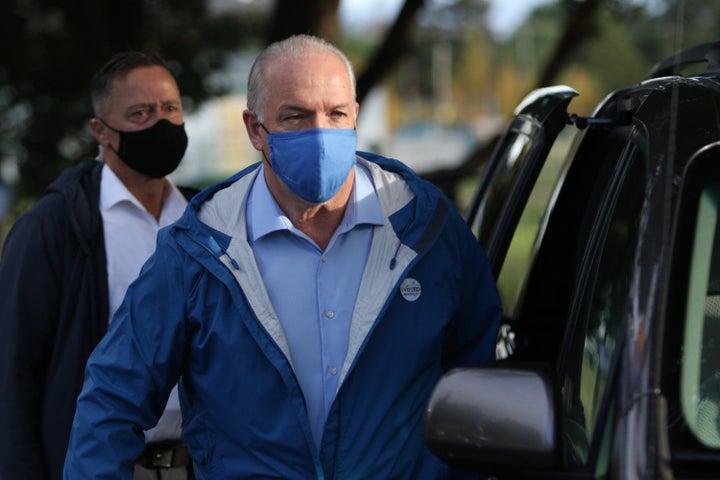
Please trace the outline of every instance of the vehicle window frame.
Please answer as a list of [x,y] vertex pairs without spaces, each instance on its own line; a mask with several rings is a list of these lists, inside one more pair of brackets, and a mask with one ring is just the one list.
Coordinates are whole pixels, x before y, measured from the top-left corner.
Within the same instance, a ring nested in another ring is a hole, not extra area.
[[[567,124],[568,115],[567,108],[570,102],[578,93],[570,87],[560,85],[538,89],[528,94],[515,111],[515,115],[492,154],[488,164],[481,177],[477,190],[465,215],[465,219],[489,258],[493,274],[496,279],[504,262],[506,253],[518,222],[547,157],[559,134]],[[494,188],[498,189],[498,185],[506,185],[505,193],[497,204],[497,215],[488,219],[484,218],[483,209]],[[509,182],[504,174],[510,170],[501,168],[509,162],[515,167],[514,174],[518,177]],[[514,157],[510,155],[512,150],[516,148],[521,138],[527,139]]]
[[[529,199],[533,196],[539,179],[547,170],[547,160],[551,151],[556,148],[556,141],[559,135],[568,125],[568,104],[579,93],[570,87],[560,85],[552,87],[541,88],[529,93],[515,110],[515,115],[494,150],[480,177],[479,183],[464,219],[487,255],[494,278],[498,281],[519,224],[527,209]],[[514,333],[511,326],[522,292],[520,288],[505,293],[499,283],[503,310],[503,322],[496,347],[496,357],[500,359],[510,357],[514,352]],[[530,250],[518,274],[518,283],[522,284],[532,263],[533,254]],[[554,177],[552,183],[556,183],[564,168],[560,166],[555,172],[549,172]],[[546,203],[552,201],[548,196]]]
[[[609,231],[618,207],[618,202],[628,181],[628,172],[634,167],[646,173],[646,161],[633,143],[628,141],[617,160],[617,164],[598,207],[588,239],[579,270],[579,275],[571,306],[569,325],[559,359],[558,376],[563,385],[563,414],[566,418],[572,410],[572,385],[567,384],[571,369],[577,371],[582,368],[584,361],[585,342],[590,314],[603,258],[608,240]],[[607,376],[594,417],[592,432],[588,440],[586,455],[582,462],[577,462],[578,458],[573,452],[568,438],[562,438],[563,457],[568,468],[592,471],[596,473],[609,471],[611,456],[607,450],[614,426],[613,416],[616,406],[618,382],[622,353],[626,339],[623,333],[626,328],[627,316],[624,312],[627,306],[627,297],[622,300],[622,316],[617,327],[617,342],[610,357]],[[631,279],[634,272],[630,264],[628,273]],[[638,207],[642,212],[644,196]],[[573,387],[580,390],[583,385],[577,384]],[[581,380],[581,373],[575,373],[577,379]],[[637,244],[632,255],[636,254]]]
[[578,131],[559,175],[532,249],[529,267],[522,282],[517,315],[511,319],[513,338],[517,347],[513,357],[520,361],[547,361],[557,365],[571,310],[571,296],[576,287],[583,252],[591,233],[591,220],[599,210],[606,189],[614,172],[617,161],[623,154],[632,131],[631,118],[626,109],[635,107],[632,102],[628,102],[618,93],[619,97],[611,96],[596,115],[617,119],[613,124],[594,124]]
[[[691,264],[702,193],[704,189],[711,188],[720,189],[720,142],[715,142],[698,150],[688,162],[683,172],[675,221],[672,255],[672,267],[670,271],[670,286],[667,298],[667,320],[662,327],[663,331],[661,389],[668,404],[667,429],[674,470],[681,472],[687,469],[695,471],[699,468],[720,469],[720,449],[708,447],[701,442],[687,424],[681,403],[682,397],[683,353],[688,332],[684,321],[673,322],[672,319],[685,319],[690,299],[689,288],[674,288],[672,286],[689,287]],[[720,218],[715,228],[720,227]]]
[[[719,224],[718,217],[720,213],[720,185],[705,185],[699,193],[699,202],[692,249],[685,318],[685,331],[683,345],[683,360],[681,364],[680,393],[682,412],[691,431],[702,444],[711,448],[720,449],[720,440],[712,443],[699,424],[700,404],[695,405],[700,397],[703,379],[701,373],[704,354],[706,349],[704,339],[707,319],[705,305],[710,290],[711,261],[713,254],[717,256],[717,251],[713,252]],[[714,374],[720,379],[720,370]]]

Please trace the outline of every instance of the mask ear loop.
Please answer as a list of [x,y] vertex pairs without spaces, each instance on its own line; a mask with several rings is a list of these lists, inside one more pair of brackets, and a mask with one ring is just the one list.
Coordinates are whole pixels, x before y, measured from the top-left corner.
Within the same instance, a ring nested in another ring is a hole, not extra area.
[[[258,123],[266,133],[267,135],[271,135],[269,131],[264,124],[259,118],[257,114],[254,111],[253,114],[255,116],[256,120]],[[272,163],[269,158],[265,153],[264,150],[261,150],[263,157],[268,163],[268,164],[272,169]]]
[[264,159],[268,162],[268,164],[271,168],[272,170],[272,164],[269,159],[266,155],[264,151],[265,150],[261,150],[262,155]]
[[112,127],[102,118],[98,116],[94,117],[97,118],[101,123],[114,132],[118,133],[122,133],[120,131]]
[[[123,132],[114,128],[107,123],[102,117],[98,116],[94,117],[96,118],[104,125],[109,129],[119,135],[121,135]],[[121,158],[119,152],[110,144],[108,147],[112,152],[120,158]],[[118,149],[120,148],[120,144],[118,143]],[[120,139],[117,141],[120,142]]]

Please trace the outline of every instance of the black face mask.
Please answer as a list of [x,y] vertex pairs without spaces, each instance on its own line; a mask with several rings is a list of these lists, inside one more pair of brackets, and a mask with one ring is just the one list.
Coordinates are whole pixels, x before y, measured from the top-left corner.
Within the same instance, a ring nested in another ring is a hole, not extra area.
[[173,172],[179,164],[187,148],[188,140],[183,124],[177,125],[165,119],[161,119],[152,126],[146,129],[137,131],[120,131],[109,126],[104,120],[100,119],[107,127],[119,134],[119,143],[118,150],[113,150],[123,162],[138,172],[153,178],[161,178]]

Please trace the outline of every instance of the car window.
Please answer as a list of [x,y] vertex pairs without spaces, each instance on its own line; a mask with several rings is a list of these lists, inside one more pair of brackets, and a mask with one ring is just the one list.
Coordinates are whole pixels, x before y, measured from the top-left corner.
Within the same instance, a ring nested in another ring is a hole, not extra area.
[[583,299],[579,308],[578,324],[581,328],[576,331],[572,341],[575,346],[568,356],[565,381],[567,450],[571,464],[584,464],[588,462],[591,446],[601,434],[596,432],[606,424],[608,404],[607,400],[616,353],[621,340],[620,329],[624,315],[631,286],[634,257],[637,245],[644,197],[645,171],[644,165],[629,149],[625,158],[630,161],[625,172],[620,172],[623,181],[618,190],[608,192],[605,211],[595,218],[594,226],[595,234],[586,252],[588,274],[584,276],[588,287],[580,287],[579,294]]
[[497,277],[513,233],[533,187],[557,136],[567,125],[567,105],[578,92],[568,87],[556,86],[536,90],[530,93],[517,108],[513,119],[495,149],[483,173],[466,215],[466,220],[488,255],[493,273]]
[[701,443],[711,448],[720,448],[720,234],[717,227],[720,197],[720,186],[707,186],[701,193],[697,218],[688,285],[688,295],[681,379],[681,398],[683,413],[692,432]]
[[524,277],[529,269],[532,259],[532,249],[545,212],[550,201],[553,189],[558,177],[575,130],[566,128],[558,137],[549,154],[531,191],[530,196],[511,239],[509,247],[498,276],[497,283],[506,316],[513,318],[516,314],[515,310],[522,290]]
[[515,120],[507,135],[503,140],[507,145],[500,148],[500,154],[493,172],[493,178],[485,198],[479,204],[477,212],[472,219],[471,227],[482,245],[488,245],[493,231],[493,226],[497,223],[505,203],[509,197],[514,184],[524,163],[522,160],[527,156],[539,128],[537,124],[527,121]]

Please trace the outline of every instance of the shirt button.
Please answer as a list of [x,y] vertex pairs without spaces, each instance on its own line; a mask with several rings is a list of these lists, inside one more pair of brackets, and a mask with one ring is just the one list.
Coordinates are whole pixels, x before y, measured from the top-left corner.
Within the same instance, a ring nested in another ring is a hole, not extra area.
[[334,316],[334,311],[330,310],[329,309],[326,313],[326,316],[329,318],[333,318]]
[[323,255],[321,259],[322,262],[325,263],[329,260],[328,259],[327,255]]
[[335,367],[331,367],[330,370],[330,374],[334,376],[335,375],[337,374],[337,368]]

